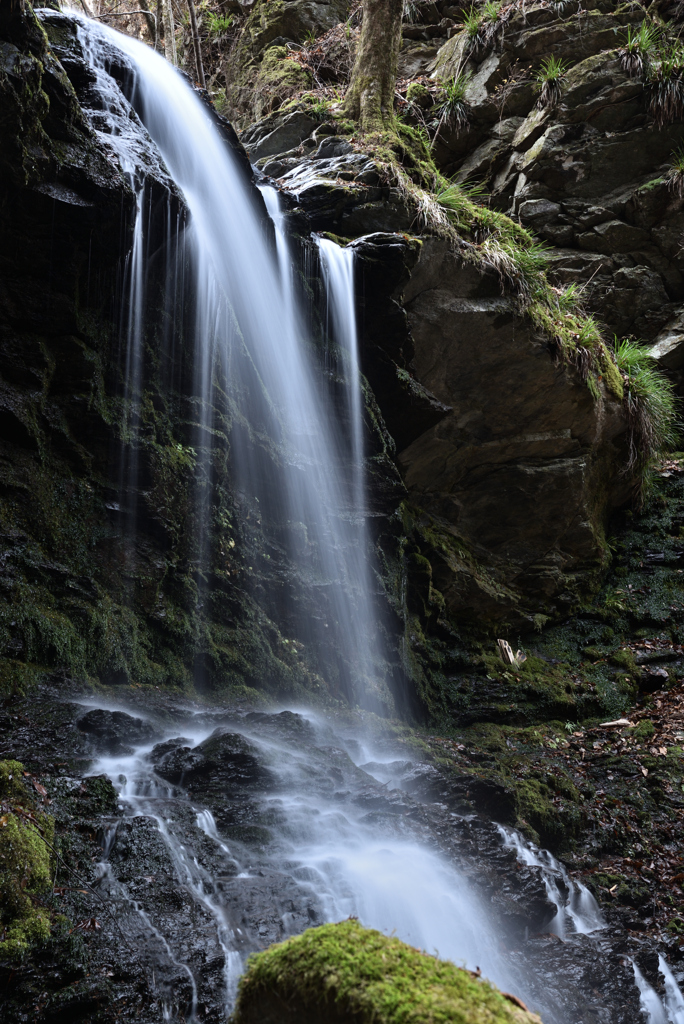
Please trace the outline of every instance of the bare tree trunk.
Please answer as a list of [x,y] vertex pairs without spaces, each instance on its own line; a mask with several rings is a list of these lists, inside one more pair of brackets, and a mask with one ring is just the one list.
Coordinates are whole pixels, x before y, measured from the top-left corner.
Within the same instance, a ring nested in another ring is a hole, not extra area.
[[206,84],[202,59],[200,39],[198,29],[195,5],[193,0],[188,0],[188,6],[190,18],[192,37],[198,81],[201,87],[205,90]]
[[148,31],[154,47],[156,50],[157,40],[157,21],[155,16],[152,12],[149,5],[148,0],[140,0],[140,6],[143,12]]
[[359,121],[362,129],[366,131],[377,130],[392,120],[399,48],[401,41],[401,27],[403,0],[364,0],[361,34],[350,83],[345,100],[344,109],[347,116]]
[[156,14],[157,36],[155,42],[155,49],[160,52],[164,52],[164,41],[165,37],[164,24],[163,0],[156,0]]
[[171,63],[177,65],[177,57],[175,41],[175,33],[173,13],[171,0],[162,0],[164,29],[164,52],[167,60]]

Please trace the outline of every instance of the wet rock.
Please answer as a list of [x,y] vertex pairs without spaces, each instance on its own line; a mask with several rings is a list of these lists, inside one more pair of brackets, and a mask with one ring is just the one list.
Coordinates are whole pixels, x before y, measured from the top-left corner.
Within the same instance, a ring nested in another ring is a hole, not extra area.
[[287,115],[275,114],[255,123],[242,134],[241,139],[253,163],[265,157],[283,154],[297,147],[310,136],[317,124],[314,118],[300,110]]
[[[475,614],[510,616],[517,591],[528,602],[552,602],[567,589],[567,573],[592,560],[599,564],[602,557],[601,521],[626,498],[620,443],[626,427],[620,404],[607,394],[598,406],[586,388],[551,359],[545,341],[519,320],[510,299],[502,296],[498,285],[449,254],[441,241],[426,239],[403,295],[414,349],[412,369],[418,379],[450,412],[398,455],[405,483],[418,505],[459,533],[467,544],[498,559],[492,575],[511,590],[495,597],[490,584],[454,560],[434,560],[431,577],[454,615],[470,607]],[[595,515],[595,473],[612,482],[604,493],[609,504]]]
[[154,749],[151,756],[156,772],[173,783],[195,788],[204,780],[210,780],[212,788],[223,789],[233,786],[263,785],[271,779],[270,772],[261,764],[256,747],[239,734],[227,732],[219,728],[206,740],[194,748],[176,747],[166,751]]
[[443,803],[457,811],[466,812],[474,806],[501,823],[513,823],[516,817],[515,797],[512,790],[495,781],[471,775],[450,774],[448,778],[436,768],[423,764],[405,772],[399,783],[402,789],[420,799]]
[[158,775],[175,784],[181,784],[185,781],[190,779],[195,769],[201,769],[206,766],[206,759],[199,753],[195,753],[191,747],[173,743],[161,744],[153,749],[150,758]]
[[281,737],[288,740],[296,740],[309,744],[314,744],[316,733],[314,725],[302,715],[297,713],[286,710],[276,714],[270,714],[262,712],[251,712],[244,716],[244,722],[254,729],[261,735],[272,735]]
[[414,348],[407,317],[395,294],[407,278],[417,259],[417,247],[410,247],[403,238],[395,233],[374,233],[356,239],[352,244],[356,255],[360,289],[360,306],[363,367],[373,387],[389,430],[399,449],[405,448],[425,431],[443,419],[450,410],[410,371]]
[[124,752],[131,752],[133,746],[148,741],[154,737],[155,730],[150,723],[122,712],[96,709],[87,713],[77,720],[77,726],[80,731],[87,734],[97,749],[107,754],[118,754]]

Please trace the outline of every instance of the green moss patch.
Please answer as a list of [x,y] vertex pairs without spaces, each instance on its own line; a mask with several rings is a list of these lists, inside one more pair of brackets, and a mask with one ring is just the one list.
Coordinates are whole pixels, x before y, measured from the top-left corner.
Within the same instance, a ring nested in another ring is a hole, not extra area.
[[448,962],[437,960],[398,940],[361,926],[356,920],[349,920],[308,930],[251,958],[241,984],[232,1024],[314,1024],[324,1020],[329,1024],[457,1024],[530,1024],[540,1019],[523,1009],[484,980]]
[[50,934],[50,913],[42,904],[41,895],[50,887],[51,875],[50,854],[47,843],[52,843],[54,825],[52,817],[38,812],[23,781],[23,765],[15,760],[0,761],[0,960],[20,958],[35,943],[46,941]]

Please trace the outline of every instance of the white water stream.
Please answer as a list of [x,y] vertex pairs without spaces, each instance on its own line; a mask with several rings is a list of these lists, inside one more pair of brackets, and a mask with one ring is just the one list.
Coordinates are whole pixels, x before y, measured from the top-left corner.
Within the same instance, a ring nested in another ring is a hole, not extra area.
[[570,878],[564,866],[550,853],[522,840],[521,836],[513,830],[499,826],[499,830],[506,845],[514,850],[519,861],[526,865],[541,868],[549,900],[558,907],[558,912],[548,926],[548,930],[562,939],[568,934],[591,934],[606,927],[606,923],[594,898],[584,884]]
[[[209,568],[207,547],[211,510],[212,442],[217,371],[247,397],[249,409],[234,408],[235,431],[231,435],[231,470],[236,490],[258,518],[260,501],[268,500],[273,517],[283,522],[282,543],[306,590],[317,595],[315,610],[299,626],[319,648],[341,654],[331,659],[340,674],[340,693],[370,708],[392,705],[383,677],[386,665],[371,591],[363,487],[362,412],[355,341],[349,314],[349,296],[333,286],[330,293],[338,344],[346,356],[349,425],[342,427],[333,412],[313,340],[298,310],[278,197],[272,188],[261,191],[275,224],[277,248],[275,259],[260,217],[259,203],[206,108],[177,72],[163,58],[141,42],[79,17],[79,33],[85,52],[98,77],[97,90],[105,107],[123,103],[119,87],[107,72],[112,45],[125,54],[132,64],[129,117],[140,117],[185,199],[190,216],[183,255],[188,257],[192,278],[185,286],[194,303],[195,393],[200,397],[196,447],[200,464],[195,475],[204,481],[199,506],[205,511],[197,530],[198,578]],[[141,383],[141,245],[135,241],[129,277],[128,351],[126,358],[126,395],[139,395]],[[336,268],[347,256],[335,258],[328,243],[324,268]],[[270,459],[260,451],[264,434],[278,454]],[[116,151],[126,153],[127,139],[117,135]],[[134,235],[137,241],[143,217],[137,216]],[[106,131],[118,131],[118,121],[109,120]],[[145,182],[133,181],[140,196]]]
[[[295,912],[298,902],[314,900],[318,924],[357,916],[364,924],[398,936],[413,945],[481,972],[507,990],[524,993],[525,978],[502,955],[501,941],[480,898],[446,858],[407,831],[403,837],[369,819],[362,779],[373,785],[375,780],[358,769],[351,784],[360,791],[358,798],[330,801],[311,780],[324,769],[320,755],[333,742],[339,756],[346,739],[311,719],[319,734],[320,749],[265,736],[247,724],[230,725],[258,747],[277,779],[275,787],[260,797],[261,813],[280,823],[272,826],[278,856],[247,854],[242,845],[234,850],[221,838],[211,809],[191,804],[196,827],[216,845],[216,862],[233,872],[232,886],[238,890],[271,864],[282,880],[280,884]],[[227,1012],[233,1004],[245,948],[208,872],[199,862],[190,840],[180,838],[173,825],[179,806],[189,806],[185,794],[156,775],[149,759],[154,745],[147,742],[128,755],[102,757],[93,767],[94,774],[106,773],[114,783],[127,816],[151,818],[167,848],[177,878],[214,919],[225,960],[224,979]],[[172,962],[182,964],[182,957],[152,923],[148,914],[120,888],[118,896],[129,904],[129,915],[140,915],[143,929],[152,930],[157,941],[163,943]],[[213,726],[184,719],[181,733],[195,746],[213,733]],[[116,884],[108,860],[109,844],[100,867],[100,876]],[[161,994],[170,1015],[174,1010],[172,994]],[[357,759],[366,759],[370,753],[354,743]],[[178,730],[170,730],[164,740],[178,735]]]
[[[211,417],[217,365],[229,379],[248,360],[260,383],[260,408],[253,410],[278,444],[282,465],[280,501],[289,532],[286,542],[308,586],[321,593],[321,617],[313,626],[317,642],[354,650],[355,675],[348,688],[351,698],[372,705],[384,651],[377,640],[364,492],[363,402],[360,388],[351,253],[322,238],[318,244],[327,291],[330,330],[346,370],[347,428],[340,431],[331,417],[307,332],[297,308],[283,212],[276,192],[266,188],[261,192],[276,230],[275,258],[240,171],[201,102],[167,61],[139,42],[79,18],[81,38],[105,102],[121,106],[121,93],[107,72],[107,46],[123,51],[135,65],[135,105],[191,212],[187,240],[196,310],[194,329],[196,388],[203,401],[197,432],[199,451],[214,428]],[[490,912],[455,866],[415,828],[389,830],[376,824],[364,801],[362,781],[357,781],[358,797],[330,802],[313,783],[321,762],[302,745],[267,739],[245,728],[279,782],[262,800],[277,821],[277,871],[290,880],[295,917],[301,892],[314,900],[321,920],[336,921],[355,913],[367,925],[394,933],[416,946],[481,970],[492,980],[526,999],[526,981],[506,957]],[[246,945],[211,875],[174,829],[173,806],[190,809],[197,833],[210,839],[237,892],[269,858],[251,858],[224,841],[209,807],[195,806],[183,790],[162,781],[152,769],[149,743],[124,756],[102,758],[94,769],[112,778],[128,817],[153,820],[171,859],[176,877],[214,922],[222,954],[226,1012],[233,1003]],[[543,869],[548,895],[560,908],[550,928],[561,938],[592,935],[605,926],[589,891],[571,881],[560,864],[507,831],[502,835],[523,863]],[[129,317],[127,325],[126,386],[132,422],[141,385],[144,182],[130,178],[138,194],[138,213],[128,271]],[[190,1020],[196,1020],[196,981],[182,954],[112,873],[106,843],[100,878],[126,901],[141,930],[188,979],[191,993]],[[665,961],[660,963],[666,994],[662,1000],[635,967],[635,977],[650,1024],[684,1024],[684,1000]],[[252,460],[253,446],[233,440],[234,472],[250,501],[258,501],[260,467]],[[210,735],[213,726],[196,726],[188,718],[181,728],[194,746]],[[159,983],[164,1020],[177,1018],[175,997]],[[124,171],[130,166],[126,136],[114,136]],[[129,487],[136,468],[128,466]],[[326,740],[344,746],[340,736]],[[166,738],[180,735],[176,726]]]

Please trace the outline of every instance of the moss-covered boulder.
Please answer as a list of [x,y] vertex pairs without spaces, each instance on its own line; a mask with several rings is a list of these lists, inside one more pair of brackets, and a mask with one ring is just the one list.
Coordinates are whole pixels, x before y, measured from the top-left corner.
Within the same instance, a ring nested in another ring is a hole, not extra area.
[[15,760],[0,761],[0,960],[11,960],[22,956],[32,943],[46,940],[50,933],[49,911],[41,904],[40,896],[50,885],[50,852],[45,840],[51,845],[53,834],[53,821],[51,817],[38,811],[23,780],[23,766]]
[[540,1024],[540,1017],[523,1009],[521,1004],[470,972],[427,955],[398,940],[361,926],[356,920],[349,920],[306,931],[251,958],[242,981],[232,1024],[318,1024],[322,1019],[331,1024],[458,1024]]

